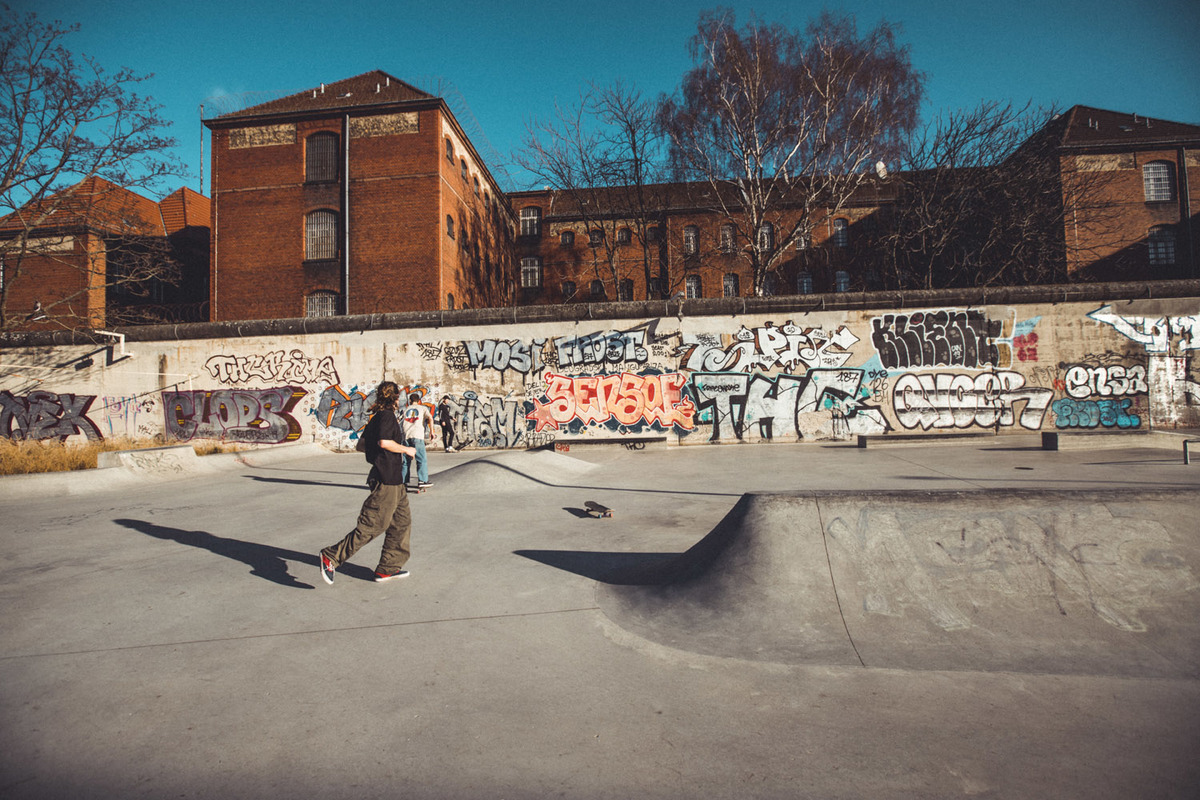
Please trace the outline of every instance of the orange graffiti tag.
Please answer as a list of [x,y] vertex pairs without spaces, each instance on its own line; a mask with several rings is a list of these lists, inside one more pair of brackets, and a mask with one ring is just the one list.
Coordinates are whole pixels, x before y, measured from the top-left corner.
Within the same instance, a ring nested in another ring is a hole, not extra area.
[[695,403],[682,393],[687,378],[679,373],[660,375],[638,375],[630,373],[573,377],[551,373],[546,376],[547,386],[543,400],[533,399],[534,410],[525,417],[536,422],[536,432],[548,428],[554,430],[577,419],[586,425],[603,423],[614,420],[622,425],[649,424],[657,423],[662,427],[678,426],[691,431],[695,426]]

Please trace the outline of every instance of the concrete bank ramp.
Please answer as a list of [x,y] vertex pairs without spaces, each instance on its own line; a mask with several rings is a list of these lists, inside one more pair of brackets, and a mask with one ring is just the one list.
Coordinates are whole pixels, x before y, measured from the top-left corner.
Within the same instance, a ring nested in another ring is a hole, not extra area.
[[1023,491],[758,494],[744,496],[717,527],[690,550],[637,576],[598,586],[598,603],[614,623],[643,637],[674,648],[713,655],[795,664],[858,665],[880,668],[995,671],[1195,678],[1200,676],[1200,490],[1142,492],[1037,492]]
[[443,488],[477,492],[500,492],[521,491],[542,486],[571,486],[584,474],[596,468],[596,464],[547,450],[539,451],[505,451],[481,457],[442,471],[431,478],[439,489]]

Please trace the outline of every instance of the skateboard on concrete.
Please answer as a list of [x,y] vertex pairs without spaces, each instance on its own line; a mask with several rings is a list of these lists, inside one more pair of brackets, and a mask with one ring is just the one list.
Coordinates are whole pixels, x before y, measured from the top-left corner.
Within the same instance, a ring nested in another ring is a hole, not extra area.
[[584,505],[589,515],[596,518],[611,518],[613,514],[611,509],[594,501],[586,501]]
[[408,493],[425,493],[429,487],[415,486],[410,486],[406,485],[406,489]]

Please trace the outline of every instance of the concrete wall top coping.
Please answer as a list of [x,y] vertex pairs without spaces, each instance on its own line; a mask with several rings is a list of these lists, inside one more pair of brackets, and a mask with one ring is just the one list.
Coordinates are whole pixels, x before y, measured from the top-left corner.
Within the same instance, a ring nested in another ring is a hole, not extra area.
[[[473,326],[590,320],[639,319],[668,316],[689,317],[870,309],[880,310],[933,307],[1100,301],[1105,302],[1192,297],[1200,295],[1200,279],[1165,281],[1073,284],[928,290],[886,291],[762,297],[679,299],[388,313],[378,314],[136,326],[110,329],[124,334],[129,341],[160,341],[331,333],[455,326]],[[0,346],[30,347],[112,342],[111,337],[98,337],[89,329],[0,333]]]

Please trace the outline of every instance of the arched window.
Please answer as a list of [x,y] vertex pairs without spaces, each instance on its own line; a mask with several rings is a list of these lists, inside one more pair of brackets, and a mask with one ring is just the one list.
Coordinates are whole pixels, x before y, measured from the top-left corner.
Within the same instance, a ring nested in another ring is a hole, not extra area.
[[521,287],[527,289],[540,288],[542,284],[542,270],[541,259],[537,257],[526,257],[521,259],[520,270],[520,275]]
[[720,249],[722,253],[730,254],[734,252],[735,246],[735,227],[731,224],[723,224],[720,229]]
[[1175,184],[1174,165],[1167,161],[1154,161],[1143,165],[1143,177],[1145,202],[1160,202],[1171,201],[1175,199]]
[[455,310],[455,298],[453,293],[448,293],[447,298],[447,306],[449,310]]
[[589,246],[594,247],[598,247],[603,243],[604,237],[603,231],[599,229],[593,229],[589,231]]
[[562,281],[561,289],[564,299],[570,299],[574,297],[577,291],[575,282],[571,281]]
[[447,160],[453,163],[454,159],[454,147],[450,137],[445,137],[445,152]]
[[455,235],[454,225],[455,225],[453,217],[447,213],[446,218],[446,233],[449,238],[454,239]]
[[590,285],[590,293],[592,300],[603,300],[606,296],[604,285],[602,281],[597,279],[592,281]]
[[685,296],[690,299],[702,297],[702,288],[700,276],[696,275],[689,275],[685,277]]
[[460,159],[460,170],[461,176],[463,180],[467,180],[468,176],[468,168],[467,163],[464,159]]
[[727,273],[723,279],[723,296],[728,298],[740,296],[739,276],[734,273]]
[[306,141],[305,153],[306,157],[306,182],[327,182],[336,181],[338,177],[338,134],[322,132],[313,134]]
[[683,230],[683,245],[684,255],[693,256],[698,253],[698,227],[694,225],[688,225]]
[[759,228],[757,234],[757,247],[760,252],[768,252],[774,249],[774,229],[772,223],[764,223]]
[[618,300],[623,302],[632,301],[633,297],[633,281],[630,279],[622,279],[618,285]]
[[306,296],[305,311],[306,317],[331,317],[337,314],[338,297],[337,293],[330,291],[315,291]]
[[849,246],[849,229],[848,221],[843,218],[838,218],[833,220],[832,225],[832,238],[834,246],[841,248],[845,248]]
[[305,231],[306,235],[305,254],[306,260],[331,260],[337,257],[337,240],[338,218],[336,212],[329,210],[317,210],[307,215],[305,219]]
[[574,245],[575,241],[575,235],[574,231],[569,230],[565,230],[560,233],[560,246],[570,247]]
[[807,271],[800,271],[797,276],[797,293],[804,295],[813,294],[813,278],[811,272]]
[[540,228],[541,212],[540,208],[534,207],[527,207],[520,210],[520,235],[525,236],[540,236]]
[[1175,264],[1176,239],[1174,230],[1166,226],[1158,226],[1150,229],[1148,237],[1149,257],[1149,263],[1153,266],[1167,266]]

